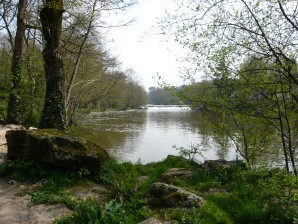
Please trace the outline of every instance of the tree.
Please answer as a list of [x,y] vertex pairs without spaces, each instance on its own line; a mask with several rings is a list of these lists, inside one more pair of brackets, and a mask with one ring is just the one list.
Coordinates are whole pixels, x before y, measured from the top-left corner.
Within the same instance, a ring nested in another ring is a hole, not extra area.
[[167,22],[162,28],[164,32],[173,34],[180,43],[189,48],[188,60],[194,63],[194,72],[203,70],[209,74],[209,78],[214,80],[215,87],[220,90],[216,103],[212,102],[220,110],[235,114],[234,118],[241,116],[249,121],[249,117],[259,118],[268,123],[280,134],[280,142],[283,148],[286,165],[288,172],[290,164],[297,176],[296,162],[297,158],[295,146],[297,142],[293,136],[297,136],[297,131],[294,124],[297,117],[298,88],[297,61],[297,50],[296,41],[298,37],[297,14],[296,8],[298,4],[296,1],[236,0],[238,1],[227,0],[219,1],[215,0],[201,1],[193,1],[176,1],[179,6],[173,15],[168,15]]
[[11,68],[13,77],[12,82],[13,84],[10,91],[10,95],[7,110],[7,122],[16,124],[20,124],[22,121],[21,119],[24,112],[21,107],[22,107],[21,99],[22,91],[21,85],[22,81],[22,63],[23,45],[25,34],[25,22],[26,8],[27,0],[19,0],[18,6],[17,21],[17,26],[15,38],[13,48],[13,53],[12,66]]
[[45,102],[40,123],[40,128],[55,128],[63,130],[66,129],[66,122],[65,99],[65,77],[63,69],[63,62],[61,56],[61,51],[60,47],[62,26],[62,15],[64,11],[63,4],[63,0],[46,0],[44,5],[40,12],[40,17],[45,45],[43,52],[45,74],[46,80],[46,89]]
[[0,4],[0,16],[2,21],[0,24],[0,29],[1,31],[4,30],[7,32],[7,36],[2,37],[8,41],[10,45],[12,50],[13,50],[14,40],[13,35],[13,31],[11,27],[14,22],[16,16],[18,11],[17,8],[17,4],[13,1],[1,1]]
[[176,96],[178,91],[177,90],[175,87],[162,88],[158,87],[150,87],[149,90],[148,98],[148,102],[149,104],[160,105],[176,105],[183,104]]
[[133,109],[138,108],[147,104],[147,94],[145,90],[141,85],[137,79],[137,77],[135,73],[136,72],[131,69],[129,69],[125,71],[126,79],[125,78],[124,96],[125,94],[124,103],[124,109],[128,109],[126,108]]
[[0,41],[0,122],[4,122],[6,118],[7,108],[7,103],[9,95],[10,83],[11,60],[11,57],[9,43],[6,42],[4,38],[1,38]]
[[[103,43],[103,35],[97,30],[102,29],[110,28],[110,25],[106,25],[101,19],[103,12],[108,12],[114,10],[122,10],[135,3],[131,1],[114,0],[104,1],[95,0],[89,1],[74,0],[68,1],[44,1],[43,7],[40,0],[26,0],[26,20],[22,21],[26,31],[23,38],[26,44],[24,47],[22,55],[22,81],[19,85],[18,91],[22,92],[20,102],[22,103],[20,107],[24,112],[20,113],[22,117],[20,123],[31,125],[36,125],[35,119],[39,119],[39,114],[41,110],[40,104],[43,104],[43,80],[39,66],[39,56],[41,48],[45,47],[43,52],[44,64],[44,68],[46,75],[46,95],[40,125],[41,128],[54,127],[65,130],[66,126],[65,110],[70,115],[69,123],[71,123],[77,112],[86,112],[97,107],[103,100],[107,100],[116,87],[117,82],[120,86],[122,75],[118,76],[121,72],[116,68],[119,63],[114,58],[109,56],[107,50],[104,50]],[[0,15],[3,20],[0,23],[0,29],[6,31],[0,34],[0,36],[6,38],[10,44],[12,49],[14,44],[14,29],[16,10],[16,0],[1,2]],[[63,18],[63,30],[60,24],[62,20],[62,12],[65,5],[67,11]],[[64,60],[66,63],[66,70],[63,69]],[[5,54],[1,54],[4,56],[0,60],[5,60]],[[4,98],[0,99],[6,102],[6,94]],[[58,9],[60,3],[62,9]],[[123,86],[127,86],[126,80]],[[60,43],[60,36],[63,44]],[[14,106],[18,104],[10,104]]]
[[[104,35],[101,31],[112,27],[102,21],[102,15],[116,10],[123,10],[135,3],[132,1],[125,1],[117,0],[101,1],[97,0],[87,1],[76,0],[74,1],[66,1],[65,7],[66,9],[62,39],[62,51],[65,64],[66,82],[66,107],[68,124],[71,124],[83,114],[88,112],[91,109],[97,109],[103,99],[109,100],[107,96],[111,96],[112,89],[116,87],[116,83],[121,83],[121,75],[119,80],[116,80],[117,75],[112,74],[118,69],[119,62],[114,58],[110,56],[104,45]],[[113,24],[113,26],[121,26],[126,24]]]
[[[295,19],[298,13],[295,9],[298,3],[294,1],[275,1],[259,0],[255,1],[247,0],[240,0],[234,1],[230,0],[216,1],[218,0],[198,1],[190,1],[176,1],[179,8],[171,15],[167,17],[162,28],[165,33],[174,35],[177,41],[178,41],[190,50],[188,60],[196,64],[195,69],[201,71],[203,69],[213,75],[212,71],[217,65],[218,58],[225,54],[225,59],[231,74],[236,73],[243,62],[253,55],[259,58],[267,58],[273,63],[279,66],[280,72],[286,77],[292,80],[293,84],[298,85],[298,75],[292,70],[290,64],[297,65],[297,61],[292,59],[297,53],[296,41],[298,36],[298,31]],[[296,98],[295,93],[292,97]]]
[[[34,17],[38,4],[39,4],[37,0],[33,0],[19,1],[13,0],[11,1],[5,1],[1,2],[0,12],[1,20],[0,24],[1,34],[0,34],[2,46],[5,46],[5,50],[6,54],[2,54],[3,58],[0,60],[6,60],[2,65],[1,67],[6,67],[10,65],[11,69],[5,73],[4,79],[1,79],[2,85],[7,87],[3,89],[1,90],[1,95],[9,95],[11,96],[2,98],[1,103],[5,111],[2,115],[6,122],[13,123],[20,123],[24,125],[35,125],[38,123],[44,96],[43,91],[44,82],[43,75],[43,69],[40,62],[41,45],[39,45],[38,32],[38,23]],[[5,55],[10,56],[10,60],[5,59]],[[7,88],[11,86],[11,90],[7,92]],[[9,63],[13,60],[13,64]]]

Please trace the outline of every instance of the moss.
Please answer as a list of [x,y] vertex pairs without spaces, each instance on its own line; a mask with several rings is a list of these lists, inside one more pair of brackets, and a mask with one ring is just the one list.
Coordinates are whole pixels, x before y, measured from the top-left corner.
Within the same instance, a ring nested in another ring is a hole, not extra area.
[[98,170],[100,167],[109,157],[108,153],[102,148],[94,143],[87,141],[87,140],[70,135],[68,132],[54,129],[40,129],[38,130],[20,130],[7,132],[8,151],[8,155],[10,158],[17,157],[33,160],[37,162],[45,163],[57,166],[79,169],[84,167],[91,171]]
[[184,203],[183,202],[187,200],[187,197],[183,194],[181,192],[175,191],[177,192],[172,192],[161,197],[162,198],[161,200],[165,203],[163,204],[168,205],[172,207],[176,207],[183,206]]

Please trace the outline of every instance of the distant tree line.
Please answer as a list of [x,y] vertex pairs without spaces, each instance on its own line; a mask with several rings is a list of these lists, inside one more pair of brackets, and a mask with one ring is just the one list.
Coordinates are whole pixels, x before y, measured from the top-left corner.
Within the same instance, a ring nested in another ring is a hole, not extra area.
[[158,105],[182,105],[189,104],[189,102],[188,100],[184,100],[178,97],[179,93],[187,86],[181,86],[179,87],[150,87],[149,89],[148,98],[148,102],[149,104]]

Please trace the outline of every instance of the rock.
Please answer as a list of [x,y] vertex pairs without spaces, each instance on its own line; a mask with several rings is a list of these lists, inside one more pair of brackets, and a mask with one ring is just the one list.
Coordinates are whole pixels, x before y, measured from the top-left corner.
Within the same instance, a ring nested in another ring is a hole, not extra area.
[[30,187],[30,192],[35,192],[36,191],[48,182],[48,180],[47,179],[43,179],[34,184]]
[[18,130],[22,129],[22,130],[26,128],[20,125],[11,124],[7,124],[5,125],[0,125],[0,129],[9,130]]
[[230,194],[227,190],[223,189],[215,188],[210,188],[207,192],[207,194]]
[[150,218],[149,218],[139,223],[140,224],[162,224],[162,222],[153,217],[152,217]]
[[201,197],[197,195],[187,191],[182,188],[167,184],[159,182],[153,184],[150,190],[150,195],[151,197],[150,204],[154,206],[155,207],[180,207],[184,208],[201,207],[204,203],[204,199]]
[[172,220],[174,221],[170,220],[172,221],[162,221],[157,219],[153,217],[151,217],[137,224],[175,224],[179,223],[179,222]]
[[9,159],[20,158],[32,160],[36,162],[55,166],[56,167],[63,167],[73,169],[85,168],[92,172],[97,171],[100,167],[109,157],[108,153],[101,147],[85,139],[73,136],[66,132],[54,129],[37,129],[35,130],[11,130],[6,133],[7,144],[8,150],[7,155]]
[[35,205],[30,207],[29,214],[28,218],[30,219],[26,223],[36,224],[40,223],[45,224],[49,224],[54,223],[55,219],[66,217],[70,215],[71,215],[71,210],[70,210],[63,204],[56,204],[50,205],[52,204],[47,205],[42,204],[38,205]]
[[9,180],[8,183],[10,185],[17,185],[17,181],[13,180]]
[[245,163],[242,161],[235,161],[217,160],[207,160],[201,165],[205,170],[205,171],[209,172],[213,172],[222,171],[230,168],[237,165],[245,166]]
[[149,176],[140,176],[139,178],[138,176],[138,181],[139,183],[143,183],[149,179]]
[[189,178],[193,176],[193,172],[184,168],[170,168],[162,174],[161,179],[163,181],[166,183],[171,183],[176,180],[179,179],[185,179]]
[[108,190],[105,186],[101,185],[97,185],[99,186],[92,186],[94,187],[90,188],[90,192],[91,191],[95,193],[102,194],[107,194]]
[[89,199],[97,202],[101,204],[102,204],[107,201],[109,193],[109,191],[105,186],[97,184],[93,182],[88,181],[85,186],[75,186],[68,189],[68,191],[70,194],[73,200],[85,200]]
[[[6,142],[5,135],[7,131],[11,130],[15,130],[24,129],[24,127],[19,125],[9,124],[5,125],[0,125],[0,149],[1,149],[5,150],[2,148],[6,147]],[[6,153],[6,148],[5,151]]]

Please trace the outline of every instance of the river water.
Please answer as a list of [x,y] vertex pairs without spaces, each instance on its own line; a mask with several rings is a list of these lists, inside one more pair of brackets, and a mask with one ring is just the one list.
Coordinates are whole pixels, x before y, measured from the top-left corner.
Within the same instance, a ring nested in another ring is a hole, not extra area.
[[236,153],[234,147],[227,141],[222,141],[222,136],[216,136],[212,134],[211,123],[207,120],[201,112],[194,111],[187,107],[174,107],[176,106],[164,107],[161,106],[157,107],[150,107],[145,110],[137,110],[110,112],[101,112],[88,114],[76,129],[85,137],[95,142],[104,148],[112,155],[116,157],[119,161],[126,161],[147,163],[159,161],[165,158],[169,155],[178,155],[179,151],[172,146],[190,148],[191,145],[198,146],[203,155],[196,156],[197,161],[202,161],[206,159],[221,159],[232,160],[236,158]]

